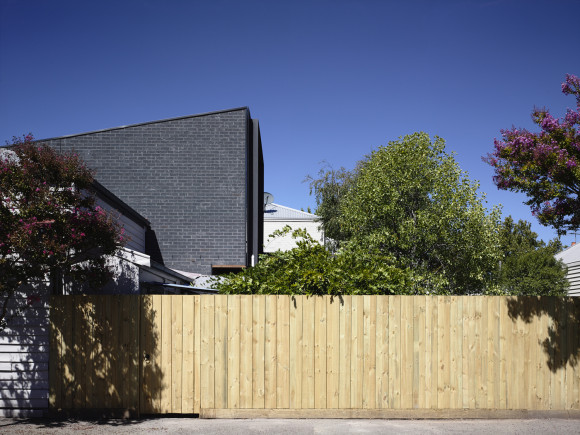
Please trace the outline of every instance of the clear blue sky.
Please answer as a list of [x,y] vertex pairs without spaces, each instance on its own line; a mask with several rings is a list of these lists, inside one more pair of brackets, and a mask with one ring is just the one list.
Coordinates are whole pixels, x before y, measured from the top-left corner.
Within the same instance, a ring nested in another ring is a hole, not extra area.
[[[480,0],[410,0],[232,1],[124,0],[66,1],[0,0],[0,142],[30,131],[39,139],[248,105],[253,117],[260,120],[265,162],[265,186],[278,203],[297,208],[316,205],[303,178],[318,172],[324,160],[335,167],[350,167],[376,147],[418,130],[443,137],[460,164],[488,195],[489,205],[502,203],[504,214],[532,221],[534,230],[547,241],[555,232],[536,223],[523,202],[525,196],[497,190],[491,181],[492,171],[480,158],[492,149],[493,139],[500,136],[500,129],[514,125],[534,129],[529,115],[534,106],[547,106],[555,116],[563,116],[567,107],[575,107],[574,99],[561,94],[560,85],[567,73],[580,75],[580,0]],[[564,244],[574,240],[574,235],[563,239]]]

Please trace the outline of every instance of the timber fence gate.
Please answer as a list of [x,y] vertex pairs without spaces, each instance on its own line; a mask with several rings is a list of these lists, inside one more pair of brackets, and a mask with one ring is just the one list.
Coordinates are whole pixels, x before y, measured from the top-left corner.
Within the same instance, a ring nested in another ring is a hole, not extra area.
[[580,298],[452,296],[366,296],[320,297],[261,295],[153,295],[149,296],[56,296],[51,299],[50,363],[49,368],[50,393],[49,404],[53,410],[106,409],[128,410],[148,414],[183,413],[239,409],[370,409],[497,409],[564,410],[580,408],[579,332]]

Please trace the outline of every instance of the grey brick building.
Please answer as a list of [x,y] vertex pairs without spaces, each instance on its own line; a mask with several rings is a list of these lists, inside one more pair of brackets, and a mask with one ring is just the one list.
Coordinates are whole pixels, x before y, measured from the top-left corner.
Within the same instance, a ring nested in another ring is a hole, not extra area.
[[146,253],[165,266],[182,271],[209,274],[250,265],[257,260],[263,241],[263,167],[262,148],[258,121],[251,118],[249,108],[243,107],[233,109],[162,120],[42,140],[60,151],[78,153],[96,173],[96,180],[144,217],[152,224],[146,238]]

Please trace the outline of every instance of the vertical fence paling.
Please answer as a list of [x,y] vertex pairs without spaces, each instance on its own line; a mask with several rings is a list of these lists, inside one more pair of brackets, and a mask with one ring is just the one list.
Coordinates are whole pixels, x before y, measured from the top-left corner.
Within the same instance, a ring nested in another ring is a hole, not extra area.
[[574,299],[437,296],[361,296],[325,297],[245,295],[156,296],[58,296],[51,299],[50,374],[50,408],[55,409],[109,408],[138,410],[144,413],[198,413],[202,408],[307,409],[367,408],[372,409],[448,409],[452,408],[487,409],[579,409],[580,377],[578,365],[580,303]]

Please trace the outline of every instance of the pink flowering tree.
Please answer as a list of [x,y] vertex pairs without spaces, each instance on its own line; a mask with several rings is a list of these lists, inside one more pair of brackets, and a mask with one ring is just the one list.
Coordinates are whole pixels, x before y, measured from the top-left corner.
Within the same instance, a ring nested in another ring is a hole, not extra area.
[[531,207],[532,212],[544,226],[552,226],[561,234],[580,228],[580,79],[573,75],[567,75],[566,80],[562,85],[562,93],[576,96],[576,110],[569,109],[563,118],[554,118],[547,109],[533,109],[532,119],[542,130],[536,134],[523,129],[502,130],[502,140],[495,140],[495,149],[484,160],[495,168],[494,183],[501,189],[525,193],[529,198],[525,203]]
[[[111,277],[111,272],[106,263],[106,256],[115,253],[123,244],[122,231],[111,215],[96,205],[92,190],[93,174],[79,157],[73,154],[60,155],[48,146],[34,144],[32,136],[28,135],[20,139],[15,138],[11,147],[0,149],[0,331],[5,327],[9,303],[17,291],[28,288],[32,284],[49,279],[71,280],[93,288],[102,287]],[[27,300],[29,305],[34,303],[36,296],[30,293]]]

